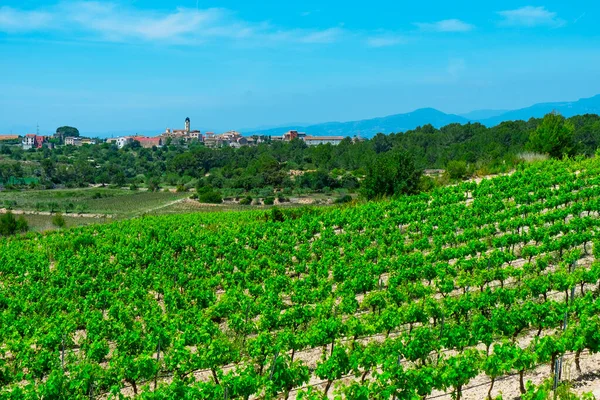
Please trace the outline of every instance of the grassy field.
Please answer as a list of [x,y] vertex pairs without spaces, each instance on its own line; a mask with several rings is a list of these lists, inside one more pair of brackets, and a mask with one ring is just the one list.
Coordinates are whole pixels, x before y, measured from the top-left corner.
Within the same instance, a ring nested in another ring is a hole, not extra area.
[[[53,225],[52,220],[53,216],[29,214],[24,216],[28,223],[30,232],[44,232],[59,229]],[[73,217],[66,215],[64,217],[66,224],[66,229],[79,226],[86,226],[94,224],[101,224],[113,221],[112,219],[106,218]]]
[[[62,213],[67,223],[67,227],[71,227],[102,223],[146,215],[181,214],[203,212],[222,212],[256,210],[269,210],[272,206],[257,205],[245,206],[229,201],[216,205],[202,204],[188,198],[191,193],[133,191],[125,189],[95,188],[77,189],[37,190],[19,191],[0,191],[0,208],[11,210],[16,214],[23,214],[28,221],[31,231],[46,231],[56,229],[52,222],[52,215],[56,213]],[[332,197],[320,194],[313,194],[294,198],[289,202],[278,204],[279,208],[300,207],[308,205],[323,205],[331,202]]]
[[86,188],[84,189],[46,190],[24,191],[6,191],[0,192],[0,207],[29,211],[50,212],[97,214],[105,214],[120,218],[126,218],[154,210],[175,201],[185,198],[190,195],[183,193],[149,192],[102,188]]

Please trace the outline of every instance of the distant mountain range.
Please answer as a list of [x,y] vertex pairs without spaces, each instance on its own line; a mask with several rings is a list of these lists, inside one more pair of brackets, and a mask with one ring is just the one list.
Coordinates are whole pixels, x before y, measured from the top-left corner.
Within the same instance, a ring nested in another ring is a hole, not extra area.
[[385,134],[403,132],[428,124],[432,125],[437,128],[453,123],[479,122],[489,127],[497,125],[504,121],[521,120],[527,120],[531,118],[539,118],[553,111],[557,111],[566,117],[591,113],[600,115],[600,95],[571,102],[543,103],[516,110],[478,110],[462,115],[448,114],[432,108],[423,108],[409,113],[399,114],[378,118],[347,122],[330,122],[306,126],[292,125],[269,129],[255,130],[242,130],[243,135],[252,135],[257,134],[264,135],[279,136],[290,130],[297,130],[315,136],[324,136],[328,135],[341,136],[353,136],[358,135],[365,138],[370,138],[380,132]]

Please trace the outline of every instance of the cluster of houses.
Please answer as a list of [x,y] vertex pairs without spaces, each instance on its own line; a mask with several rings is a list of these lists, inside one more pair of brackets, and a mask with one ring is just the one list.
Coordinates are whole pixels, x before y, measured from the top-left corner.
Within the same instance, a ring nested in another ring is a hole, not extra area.
[[[107,142],[114,143],[119,149],[136,141],[144,148],[160,147],[170,142],[181,143],[187,143],[193,141],[197,141],[202,143],[207,147],[211,148],[226,147],[232,147],[237,148],[245,146],[251,146],[263,143],[274,142],[278,141],[283,142],[287,142],[297,139],[304,141],[308,146],[313,146],[324,144],[338,145],[344,140],[344,136],[309,136],[304,133],[292,130],[280,136],[262,136],[256,135],[247,137],[236,131],[230,131],[223,133],[217,134],[213,132],[207,132],[204,134],[197,130],[191,130],[191,123],[189,118],[185,119],[185,128],[180,130],[173,130],[168,128],[162,133],[155,137],[129,136],[107,139]],[[362,140],[356,137],[352,140]]]
[[[154,137],[148,137],[136,135],[132,136],[125,136],[107,139],[106,142],[115,144],[119,148],[138,142],[141,147],[146,148],[160,147],[170,143],[188,143],[194,141],[201,142],[208,148],[253,146],[261,143],[276,142],[288,142],[294,140],[301,140],[310,146],[325,144],[338,145],[344,140],[344,136],[312,136],[293,130],[286,133],[281,136],[256,136],[246,137],[236,131],[231,131],[219,134],[208,132],[203,135],[199,130],[192,130],[190,118],[186,118],[184,129],[173,129],[168,128],[162,133]],[[44,136],[36,134],[27,134],[22,138],[17,135],[0,135],[0,141],[16,141],[20,139],[23,150],[46,147],[52,148],[57,141],[50,141],[58,138],[58,142],[68,146],[79,146],[96,144],[98,140],[84,137],[64,137],[58,133],[52,136]],[[353,141],[363,140],[354,136]]]

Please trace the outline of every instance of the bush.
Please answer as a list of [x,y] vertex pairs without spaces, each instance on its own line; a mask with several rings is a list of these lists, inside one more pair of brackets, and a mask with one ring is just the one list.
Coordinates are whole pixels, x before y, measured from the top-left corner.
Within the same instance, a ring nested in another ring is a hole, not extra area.
[[266,221],[281,222],[285,221],[285,216],[283,212],[277,207],[273,207],[269,212],[265,213],[265,217]]
[[178,184],[176,190],[177,193],[186,192],[189,190],[185,187],[186,186],[182,184]]
[[22,233],[27,232],[29,228],[26,219],[21,215],[17,220],[11,212],[7,212],[0,217],[0,236],[9,236],[14,235],[17,233]]
[[334,203],[337,204],[343,204],[352,202],[353,198],[349,195],[345,195],[335,199]]
[[48,204],[48,210],[51,212],[49,213],[53,213],[59,210],[59,204],[55,202],[52,202]]
[[0,236],[10,236],[15,234],[17,229],[17,225],[16,220],[14,216],[11,212],[7,212],[0,217]]
[[415,166],[414,158],[407,152],[399,149],[395,149],[384,153],[380,153],[375,160],[369,167],[366,178],[363,183],[361,190],[362,196],[369,200],[389,196],[397,196],[405,194],[413,194],[418,192],[418,186],[421,176],[421,172]]
[[16,224],[17,230],[17,232],[24,233],[26,233],[29,229],[28,223],[26,219],[21,214],[17,220],[17,226]]
[[264,205],[273,205],[275,201],[275,198],[273,197],[265,197],[263,201]]
[[277,199],[279,203],[285,203],[290,202],[290,199],[280,194],[281,195],[278,195]]
[[428,192],[436,188],[436,183],[435,179],[429,176],[427,176],[423,175],[420,180],[419,185],[419,190],[423,192]]
[[132,183],[129,188],[132,191],[137,191],[139,189],[137,185],[134,183]]
[[223,201],[221,193],[215,190],[211,187],[202,187],[198,192],[198,201],[202,203],[215,204],[221,204]]
[[247,196],[241,199],[240,198],[239,204],[242,205],[251,205],[253,200],[251,196]]
[[8,210],[12,210],[17,206],[17,202],[13,200],[5,200],[4,203],[4,208]]
[[66,222],[62,214],[60,213],[58,213],[54,215],[52,219],[52,224],[58,228],[61,229],[65,227],[66,226]]
[[65,213],[67,214],[71,212],[75,209],[75,205],[71,202],[68,203],[64,205],[65,209]]
[[465,161],[450,161],[447,165],[446,172],[450,178],[454,180],[460,180],[464,179],[467,175],[467,165]]

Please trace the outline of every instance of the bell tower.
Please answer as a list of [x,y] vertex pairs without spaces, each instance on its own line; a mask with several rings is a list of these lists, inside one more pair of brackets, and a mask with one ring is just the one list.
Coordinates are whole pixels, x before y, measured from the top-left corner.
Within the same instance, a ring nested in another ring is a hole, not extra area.
[[191,128],[190,125],[190,118],[186,118],[185,123],[185,131],[188,133],[190,133]]

